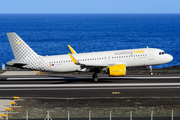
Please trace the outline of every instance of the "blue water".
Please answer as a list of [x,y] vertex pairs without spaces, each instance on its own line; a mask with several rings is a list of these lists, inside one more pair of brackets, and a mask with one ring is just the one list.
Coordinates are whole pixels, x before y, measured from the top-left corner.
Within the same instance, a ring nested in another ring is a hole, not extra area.
[[98,51],[119,50],[125,49],[144,48],[148,46],[152,48],[159,48],[172,55],[173,55],[174,59],[172,62],[162,65],[155,66],[155,68],[169,67],[171,66],[180,65],[180,55],[179,51],[180,41],[180,14],[26,14],[0,14],[0,63],[5,63],[10,60],[14,58],[13,54],[11,50],[9,42],[6,35],[7,32],[15,32],[36,52],[41,55],[53,55],[66,54],[70,52],[67,46],[69,44],[79,53]]

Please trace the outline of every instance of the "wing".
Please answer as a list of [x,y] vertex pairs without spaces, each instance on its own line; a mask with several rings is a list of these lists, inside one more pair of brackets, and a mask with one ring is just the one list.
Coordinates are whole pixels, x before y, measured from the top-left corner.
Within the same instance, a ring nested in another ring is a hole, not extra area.
[[103,64],[88,64],[90,63],[86,64],[83,64],[79,62],[69,53],[68,53],[74,64],[79,65],[80,65],[82,69],[85,68],[92,70],[96,68],[103,69],[103,68],[107,68],[107,67],[119,64],[125,64],[126,66],[126,63],[122,62],[124,63],[120,62],[122,63],[118,62],[117,64],[117,62],[111,63],[107,64],[109,63]]

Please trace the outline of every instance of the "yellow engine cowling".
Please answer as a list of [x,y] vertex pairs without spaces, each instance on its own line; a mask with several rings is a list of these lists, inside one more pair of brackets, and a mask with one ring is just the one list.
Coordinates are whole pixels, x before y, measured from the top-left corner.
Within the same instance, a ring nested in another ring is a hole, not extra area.
[[126,68],[125,64],[120,64],[116,65],[107,67],[109,68],[109,75],[112,76],[122,76],[126,75]]

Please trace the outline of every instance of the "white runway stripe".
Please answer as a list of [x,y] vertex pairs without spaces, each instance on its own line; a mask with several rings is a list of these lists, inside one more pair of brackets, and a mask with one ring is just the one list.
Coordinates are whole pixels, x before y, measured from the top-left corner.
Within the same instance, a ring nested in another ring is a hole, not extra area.
[[133,87],[138,86],[180,86],[180,83],[123,83],[107,84],[101,84],[98,83],[94,84],[38,84],[40,85],[36,84],[24,84],[16,85],[18,84],[10,85],[0,85],[0,88],[5,88],[12,87],[14,88],[19,87],[23,87],[21,88],[26,87],[124,87],[128,86],[131,87],[135,86]]
[[[151,76],[153,77],[99,77],[99,79],[180,79],[180,77],[155,77]],[[53,80],[64,79],[62,80],[67,79],[73,79],[71,80],[76,79],[93,79],[91,78],[69,78],[55,77],[56,78],[52,77],[50,78],[7,78],[7,80]]]
[[136,89],[134,90],[140,89],[144,90],[147,89],[145,90],[150,89],[177,89],[177,87],[173,86],[175,87],[114,87],[110,88],[112,87],[107,87],[93,88],[32,88],[34,89],[28,88],[18,88],[16,89],[12,88],[4,89],[0,89],[0,91],[3,90],[3,91],[6,90],[11,90],[9,91],[16,90],[20,90],[18,91],[25,90],[35,90],[42,91],[40,90],[44,91],[49,90],[47,91],[52,90],[108,90],[106,89],[110,90],[119,89],[117,90],[130,89],[128,90]]

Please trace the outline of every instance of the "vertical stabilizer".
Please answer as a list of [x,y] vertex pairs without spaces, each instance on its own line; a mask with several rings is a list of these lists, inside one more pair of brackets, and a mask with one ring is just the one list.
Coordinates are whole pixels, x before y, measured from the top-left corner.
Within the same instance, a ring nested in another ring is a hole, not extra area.
[[13,32],[14,33],[7,33],[8,38],[13,52],[15,59],[19,61],[29,61],[30,59],[37,58],[38,56],[38,54],[37,54],[23,41],[17,34]]

